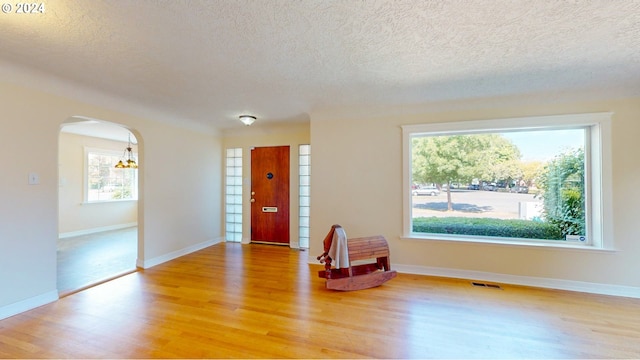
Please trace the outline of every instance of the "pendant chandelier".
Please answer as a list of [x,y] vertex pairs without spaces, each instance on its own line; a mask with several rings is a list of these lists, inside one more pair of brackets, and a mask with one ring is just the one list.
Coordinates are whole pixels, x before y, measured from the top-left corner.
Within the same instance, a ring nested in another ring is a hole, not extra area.
[[115,166],[115,168],[128,168],[137,169],[138,165],[137,164],[133,158],[132,148],[131,145],[130,135],[129,133],[128,147],[124,150],[123,155],[123,159],[126,158],[126,163],[121,159]]

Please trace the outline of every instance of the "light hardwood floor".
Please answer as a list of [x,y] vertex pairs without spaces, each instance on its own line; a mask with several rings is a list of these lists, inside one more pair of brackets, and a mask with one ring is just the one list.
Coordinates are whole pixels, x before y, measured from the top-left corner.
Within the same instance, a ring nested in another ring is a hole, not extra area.
[[337,292],[324,289],[324,280],[317,277],[320,266],[306,264],[309,253],[276,246],[228,244],[216,245],[147,270],[137,272],[66,297],[52,304],[0,321],[0,358],[370,358],[640,358],[640,300],[503,285],[501,289],[473,287],[468,281],[401,274],[381,287],[353,292]]

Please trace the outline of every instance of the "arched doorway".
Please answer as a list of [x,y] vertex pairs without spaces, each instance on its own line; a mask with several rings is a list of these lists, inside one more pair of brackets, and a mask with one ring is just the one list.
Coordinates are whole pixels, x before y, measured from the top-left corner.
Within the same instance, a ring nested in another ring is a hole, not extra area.
[[63,123],[59,136],[58,155],[59,162],[58,221],[59,236],[57,244],[57,278],[59,295],[63,296],[135,271],[139,245],[138,215],[140,211],[137,200],[139,191],[138,170],[134,168],[119,169],[114,166],[120,160],[127,160],[130,156],[137,162],[139,139],[132,131],[118,124],[79,117],[72,117]]

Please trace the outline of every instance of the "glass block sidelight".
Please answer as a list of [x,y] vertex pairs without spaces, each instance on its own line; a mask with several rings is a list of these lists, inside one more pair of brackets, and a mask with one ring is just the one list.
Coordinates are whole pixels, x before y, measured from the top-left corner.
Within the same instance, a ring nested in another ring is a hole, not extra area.
[[299,244],[300,248],[309,248],[309,225],[310,221],[309,217],[310,211],[310,188],[311,154],[311,146],[307,144],[303,145],[299,145]]
[[231,148],[226,150],[226,165],[225,188],[225,240],[229,242],[242,242],[242,148]]

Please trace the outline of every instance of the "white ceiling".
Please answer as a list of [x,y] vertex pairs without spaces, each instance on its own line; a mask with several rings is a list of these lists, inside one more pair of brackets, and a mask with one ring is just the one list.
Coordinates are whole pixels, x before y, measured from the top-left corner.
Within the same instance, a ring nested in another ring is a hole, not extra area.
[[9,14],[0,14],[0,57],[5,79],[11,79],[20,71],[40,73],[36,85],[93,102],[161,120],[222,129],[242,127],[237,118],[244,113],[257,116],[260,123],[309,121],[310,116],[323,113],[346,114],[402,111],[404,107],[477,102],[492,103],[493,99],[554,101],[570,95],[620,97],[640,95],[640,0],[535,0],[397,0],[103,0],[45,0],[45,14],[17,14],[14,7]]

